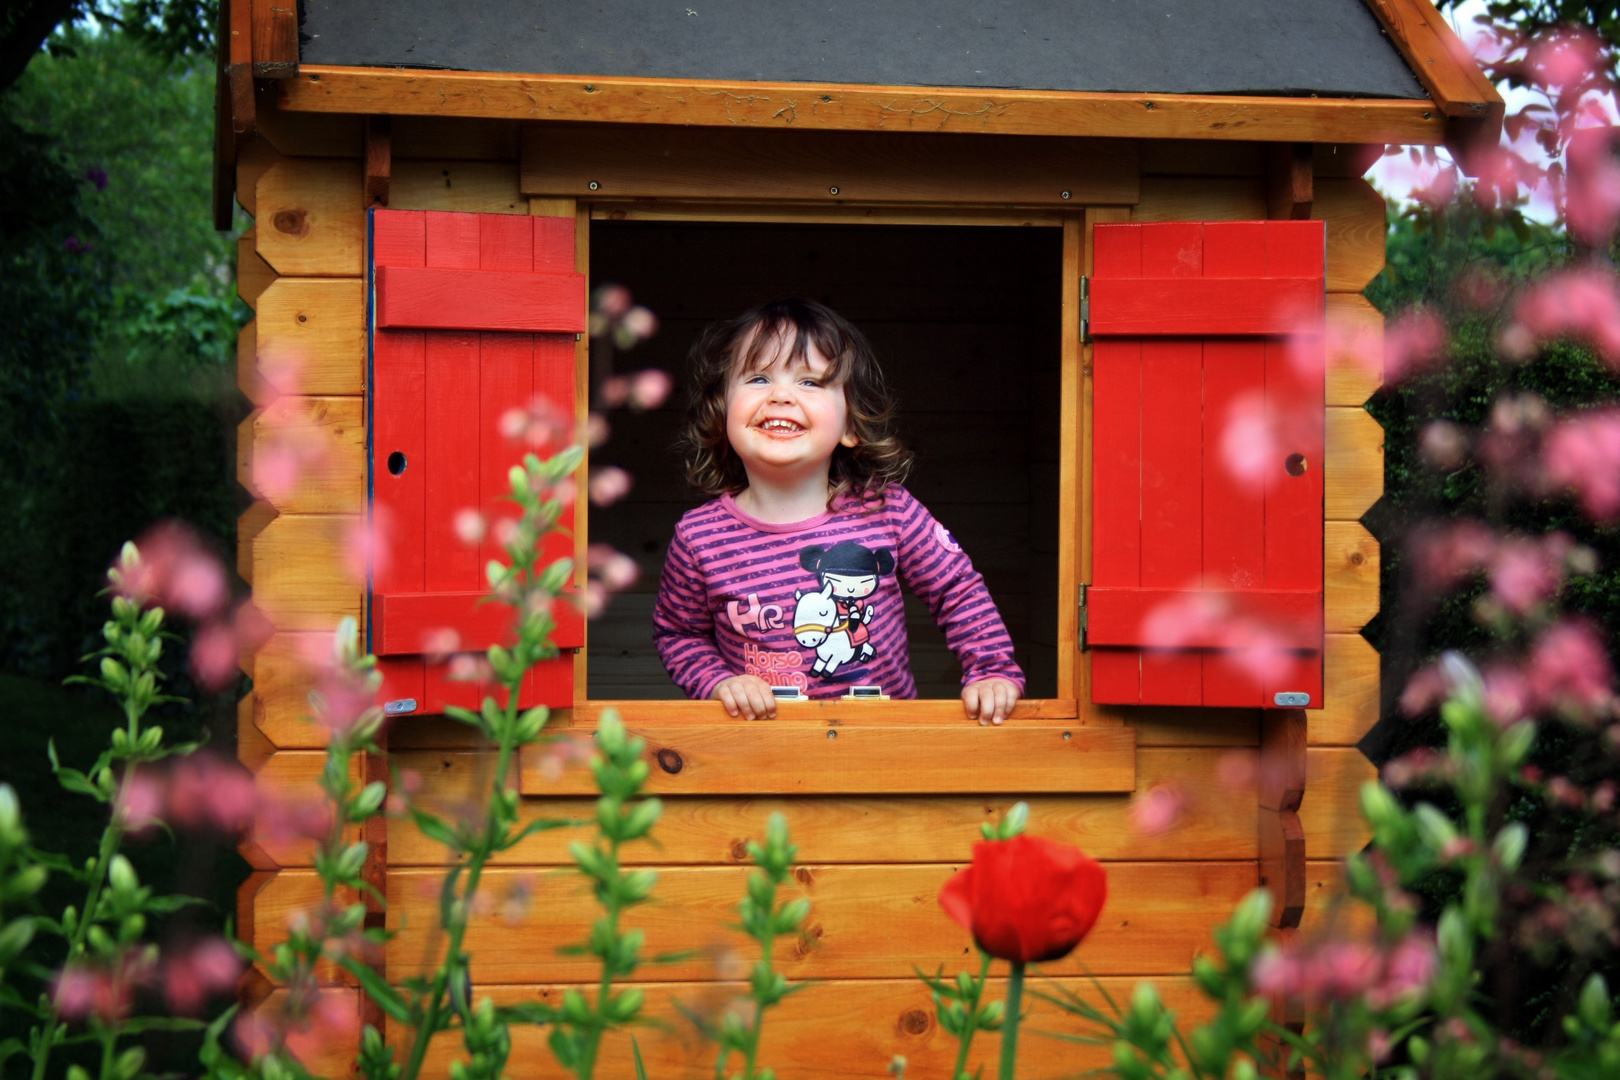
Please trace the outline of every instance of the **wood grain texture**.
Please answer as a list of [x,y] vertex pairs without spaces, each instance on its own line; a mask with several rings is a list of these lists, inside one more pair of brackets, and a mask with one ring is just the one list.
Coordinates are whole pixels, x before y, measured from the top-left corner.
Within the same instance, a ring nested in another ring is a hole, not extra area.
[[1083,428],[1082,371],[1081,279],[1085,271],[1085,249],[1090,235],[1084,215],[1073,214],[1064,222],[1061,292],[1062,317],[1061,328],[1058,497],[1057,520],[1058,531],[1056,597],[1057,693],[1060,698],[1078,698],[1082,692],[1085,667],[1079,645],[1079,582],[1083,580],[1081,561],[1081,533],[1086,524],[1081,492]]
[[254,654],[254,723],[273,746],[282,749],[323,750],[328,743],[328,732],[307,718],[312,710],[307,696],[314,687],[314,665],[330,654],[331,632],[283,632],[275,634]]
[[[250,415],[241,426],[247,437],[239,444],[238,477],[244,488],[281,512],[297,514],[359,514],[365,512],[365,400],[358,397],[314,397],[282,396]],[[255,475],[263,478],[270,488],[262,491],[255,485]]]
[[[939,724],[977,724],[968,719],[960,700],[940,700],[870,701],[833,699],[799,702],[777,702],[780,721],[813,721],[860,726],[883,726],[898,723]],[[606,709],[614,709],[626,723],[651,722],[662,724],[717,724],[733,726],[738,722],[728,716],[718,701],[661,700],[627,701],[580,701],[572,711],[567,723],[594,724]],[[1040,722],[1046,726],[1063,726],[1078,715],[1076,701],[1066,699],[1020,699],[1008,721]]]
[[259,211],[255,227],[257,252],[278,274],[316,277],[357,276],[362,272],[365,241],[365,224],[363,203],[364,171],[359,161],[288,157],[273,164],[259,179],[255,196]]
[[1357,522],[1327,522],[1324,528],[1324,594],[1326,614],[1326,629],[1329,633],[1359,631],[1377,613],[1379,606],[1379,543]]
[[518,161],[520,123],[508,120],[431,116],[401,116],[394,119],[394,143],[396,156],[403,159],[421,159],[438,158],[461,161]]
[[901,140],[872,132],[757,130],[616,125],[585,127],[542,125],[524,129],[521,188],[527,194],[577,197],[959,203],[1069,206],[1137,202],[1136,148],[1134,142],[1069,139],[1007,141],[988,136],[914,135]]
[[1357,293],[1329,293],[1327,300],[1328,339],[1326,401],[1329,406],[1362,406],[1382,382],[1384,317],[1366,298]]
[[276,271],[259,256],[256,250],[256,226],[250,226],[237,241],[237,289],[239,297],[251,308],[256,309],[258,299],[276,278]]
[[1371,832],[1361,815],[1359,793],[1363,783],[1377,778],[1377,768],[1355,747],[1310,747],[1306,753],[1306,794],[1299,811],[1306,838],[1308,858],[1317,859],[1339,859],[1365,846],[1371,840]]
[[1296,811],[1306,793],[1307,715],[1303,709],[1267,709],[1261,711],[1259,771],[1257,775],[1257,802],[1262,809],[1278,811]]
[[279,106],[286,111],[360,114],[377,113],[737,127],[1082,136],[1125,138],[1204,138],[1246,141],[1408,143],[1435,144],[1444,138],[1444,121],[1428,102],[1190,95],[1133,94],[851,86],[758,82],[723,84],[703,81],[416,71],[305,65],[297,78],[279,83]]
[[1224,747],[1259,746],[1258,710],[1214,707],[1186,708],[1150,706],[1086,705],[1086,716],[1092,723],[1123,722],[1136,729],[1139,746],[1194,747]]
[[1307,892],[1304,830],[1298,812],[1291,810],[1261,809],[1259,819],[1259,868],[1260,884],[1272,893],[1274,904],[1270,925],[1281,929],[1297,927],[1302,916]]
[[236,170],[236,200],[250,216],[257,216],[256,188],[259,177],[280,159],[280,155],[267,140],[260,138],[248,138],[237,143]]
[[[908,1076],[926,1080],[947,1076],[955,1061],[958,1042],[939,1028],[930,992],[918,979],[830,980],[805,987],[772,1010],[764,1029],[758,1059],[784,1077],[814,1077],[818,1080],[870,1080],[881,1075],[895,1055],[906,1057]],[[714,1045],[700,1037],[688,1014],[711,1016],[736,1003],[743,986],[660,982],[643,985],[647,998],[645,1013],[654,1026],[635,1029],[634,1036],[649,1075],[674,1080],[708,1080],[714,1076]],[[1030,1037],[1019,1042],[1018,1075],[1029,1080],[1056,1080],[1107,1066],[1112,1060],[1109,1047],[1080,1045],[1054,1038]],[[515,1024],[506,1075],[515,1080],[564,1080],[545,1042],[546,1028]],[[1123,1006],[1130,998],[1136,979],[1106,976],[1095,983],[1086,979],[1032,979],[1028,988],[1056,994],[1060,988],[1107,1010],[1102,992]],[[1212,1017],[1212,1007],[1188,976],[1171,976],[1154,980],[1161,998],[1187,1029]],[[566,985],[522,986],[493,985],[476,989],[500,1006],[532,1001],[558,1006]],[[1081,1033],[1078,1020],[1040,998],[1028,997],[1027,1032]],[[634,1076],[630,1033],[614,1032],[604,1038],[597,1074],[606,1077]],[[443,1076],[466,1054],[460,1036],[450,1031],[434,1038],[425,1059],[424,1075]],[[999,1033],[985,1032],[975,1038],[968,1069],[990,1075],[999,1056]],[[985,1000],[1005,998],[1005,979],[992,976]],[[973,965],[962,963],[945,967],[947,977]],[[829,1032],[837,1032],[835,1048],[829,1046]],[[400,1061],[409,1046],[401,1046],[395,1057]]]
[[[916,966],[930,971],[972,955],[971,937],[938,907],[938,890],[958,866],[947,864],[880,866],[828,866],[805,864],[784,893],[809,898],[814,908],[803,932],[778,946],[778,969],[792,979],[909,977]],[[1255,861],[1234,862],[1108,862],[1110,902],[1082,949],[1064,960],[1043,966],[1049,975],[1184,974],[1196,952],[1210,948],[1210,929],[1229,917],[1232,906],[1258,883]],[[484,881],[494,909],[473,916],[466,940],[474,981],[513,983],[590,979],[596,971],[591,957],[558,956],[555,947],[583,939],[600,910],[576,870],[489,869]],[[637,909],[624,922],[646,931],[646,956],[693,949],[737,947],[741,936],[732,928],[748,871],[743,867],[661,868],[652,903]],[[388,881],[389,928],[399,932],[389,943],[387,963],[394,979],[420,972],[443,942],[436,929],[439,870],[392,870]],[[263,951],[284,936],[285,915],[308,904],[321,888],[313,871],[286,870],[257,894],[255,944]],[[717,974],[709,955],[663,965],[645,965],[637,974],[643,979],[714,980]],[[521,913],[512,907],[528,893],[534,905]]]
[[1412,70],[1441,111],[1450,116],[1484,117],[1494,111],[1500,123],[1503,101],[1495,87],[1474,62],[1470,52],[1429,0],[1368,0],[1368,4]]
[[254,705],[252,693],[242,698],[237,707],[236,751],[238,760],[250,771],[256,772],[270,756],[276,752],[275,746],[267,739],[254,722]]
[[249,320],[238,333],[236,345],[236,364],[237,386],[248,399],[256,405],[265,405],[276,396],[275,391],[260,376],[257,366],[257,320]]
[[1313,167],[1313,146],[1308,143],[1271,143],[1267,145],[1265,175],[1266,183],[1267,217],[1273,220],[1304,220],[1309,218],[1313,199],[1314,174]]
[[1257,177],[1265,174],[1265,144],[1257,143],[1178,139],[1141,139],[1137,141],[1142,176],[1228,176]]
[[800,224],[863,224],[976,226],[989,227],[1063,227],[1064,212],[1054,210],[971,206],[918,207],[891,204],[877,205],[852,204],[832,205],[761,204],[752,206],[706,202],[671,202],[637,203],[594,199],[589,205],[590,219],[613,221],[673,221]]
[[[859,794],[880,791],[897,794],[1017,791],[1035,793],[1094,791],[1129,792],[1136,787],[1134,733],[1126,727],[1075,727],[1065,730],[1010,723],[999,728],[965,724],[930,726],[834,726],[779,720],[749,725],[744,738],[737,724],[663,726],[645,723],[628,725],[631,733],[646,740],[646,756],[652,767],[646,790],[658,794]],[[552,780],[543,771],[544,747],[523,748],[520,790],[526,794],[586,794],[595,790],[593,779],[578,772]]]
[[1306,860],[1306,902],[1298,933],[1307,941],[1329,933],[1353,938],[1359,934],[1370,935],[1376,932],[1376,924],[1371,909],[1366,905],[1347,896],[1345,892],[1344,863],[1339,859],[1327,860]]
[[294,76],[298,70],[299,51],[298,32],[298,17],[295,3],[290,0],[251,0],[253,73],[256,78],[282,79]]
[[[1230,786],[1217,776],[1227,748],[1153,748],[1138,751],[1138,791],[1172,785],[1188,808],[1166,833],[1147,837],[1133,827],[1129,799],[1121,794],[947,796],[667,797],[655,835],[658,844],[637,843],[625,848],[624,859],[634,863],[735,865],[747,861],[746,840],[760,833],[771,812],[784,813],[804,861],[825,863],[969,860],[980,822],[995,821],[1020,799],[1029,803],[1032,833],[1079,845],[1095,857],[1167,860],[1255,858],[1253,786]],[[419,788],[420,803],[453,820],[467,812],[492,785],[495,756],[480,750],[395,750],[390,761]],[[447,849],[425,837],[410,820],[394,819],[390,825],[391,865],[443,865],[450,857]],[[568,845],[580,835],[572,828],[539,833],[495,859],[503,865],[567,865]],[[523,821],[541,818],[585,821],[595,812],[592,799],[544,794],[523,799]],[[572,764],[565,770],[583,772],[583,765]]]
[[[328,759],[326,751],[295,751],[282,750],[272,753],[254,772],[261,803],[250,837],[279,867],[311,866],[318,842],[307,837],[292,835],[281,821],[286,815],[286,807],[322,801],[323,796],[319,786],[319,779]],[[359,763],[357,759],[351,772],[355,779],[359,780]],[[358,837],[358,828],[349,828],[348,832]]]
[[393,169],[392,132],[392,118],[385,116],[367,116],[363,125],[365,172],[364,205],[388,207]]
[[265,290],[259,301],[256,348],[258,375],[278,394],[302,394],[324,396],[357,396],[363,393],[366,355],[365,284],[361,278],[279,278]]
[[238,574],[248,583],[252,583],[252,544],[256,537],[276,515],[275,509],[265,502],[256,501],[239,516],[237,526],[237,549],[236,566]]
[[1380,657],[1372,645],[1358,633],[1326,634],[1325,662],[1325,708],[1308,716],[1309,744],[1351,746],[1357,744],[1378,721],[1380,702]]
[[360,518],[347,515],[287,515],[272,520],[253,542],[254,601],[278,630],[332,631],[344,616],[363,620],[361,586],[346,574],[345,544],[350,531],[358,526]]
[[282,81],[260,81],[256,84],[258,131],[279,153],[285,156],[356,159],[357,165],[363,152],[363,117],[359,115],[342,115],[326,113],[301,113],[282,110],[276,105]]
[[529,214],[526,196],[520,193],[517,167],[512,162],[462,161],[437,158],[429,160],[407,160],[402,157],[395,161],[389,207],[394,209],[516,214]]
[[1260,177],[1225,178],[1187,177],[1144,177],[1141,182],[1141,197],[1131,213],[1131,222],[1254,220],[1264,219],[1266,215],[1265,188]]
[[1311,218],[1327,222],[1327,288],[1329,292],[1360,293],[1383,268],[1385,262],[1386,212],[1383,197],[1364,179],[1323,179],[1316,185]]
[[1324,498],[1326,520],[1357,521],[1382,496],[1384,485],[1384,430],[1370,413],[1359,407],[1329,407],[1326,411]]

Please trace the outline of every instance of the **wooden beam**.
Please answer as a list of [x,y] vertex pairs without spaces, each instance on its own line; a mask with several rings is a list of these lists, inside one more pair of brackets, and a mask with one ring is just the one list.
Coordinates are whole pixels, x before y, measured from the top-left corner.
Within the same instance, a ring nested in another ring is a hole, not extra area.
[[[935,700],[872,701],[835,699],[798,702],[778,701],[778,719],[786,721],[812,721],[850,725],[887,725],[897,723],[942,724],[955,722],[970,724],[959,699]],[[626,723],[648,721],[660,723],[736,724],[718,701],[676,700],[599,700],[578,702],[567,721],[554,717],[553,724],[595,724],[606,709],[613,709]],[[1046,727],[1060,726],[1077,718],[1077,702],[1072,699],[1025,699],[1018,700],[1008,721],[1041,721]]]
[[531,195],[624,198],[762,200],[834,204],[842,202],[969,203],[1063,207],[1136,203],[1138,195],[1136,143],[1087,139],[997,140],[993,137],[921,134],[898,140],[877,132],[691,128],[621,125],[530,125],[523,130],[521,191]]
[[392,169],[391,130],[391,117],[385,116],[366,116],[364,129],[365,147],[365,181],[364,204],[367,208],[374,206],[388,207]]
[[280,82],[280,109],[298,112],[452,116],[701,126],[1107,137],[1219,139],[1241,141],[1439,144],[1446,136],[1446,116],[1430,101],[1112,93],[741,82],[453,72],[305,65],[295,77]]
[[1303,709],[1266,709],[1261,713],[1261,740],[1257,796],[1260,805],[1263,809],[1297,811],[1303,800],[1306,784],[1306,766],[1307,722]]
[[1267,146],[1266,171],[1267,203],[1267,217],[1273,220],[1310,220],[1314,193],[1313,145],[1306,143],[1272,143]]
[[251,0],[252,46],[252,72],[256,78],[285,79],[297,76],[299,56],[298,21],[295,0]]
[[1306,887],[1305,835],[1298,812],[1261,809],[1259,816],[1259,852],[1260,884],[1272,893],[1274,903],[1270,924],[1282,930],[1299,926],[1305,905]]

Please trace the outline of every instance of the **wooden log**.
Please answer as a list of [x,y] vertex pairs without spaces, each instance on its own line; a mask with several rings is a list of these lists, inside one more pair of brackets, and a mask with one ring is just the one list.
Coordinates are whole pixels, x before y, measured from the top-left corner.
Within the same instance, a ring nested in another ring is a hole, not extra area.
[[237,758],[250,771],[257,771],[275,750],[275,746],[266,738],[254,722],[254,705],[252,693],[244,696],[238,704],[237,715]]
[[1062,227],[1065,212],[1041,209],[953,206],[922,207],[898,205],[820,205],[776,204],[757,206],[744,206],[713,203],[640,203],[593,200],[589,207],[592,220],[674,221],[803,224],[867,224],[937,226],[1028,227]]
[[1138,144],[1140,168],[1142,176],[1212,176],[1257,177],[1265,174],[1264,144],[1260,143],[1178,139],[1139,139]]
[[256,78],[283,79],[295,76],[298,70],[299,56],[297,5],[289,0],[251,0],[253,73]]
[[1358,631],[1377,613],[1379,606],[1379,544],[1368,531],[1356,522],[1328,521],[1324,527],[1324,547],[1325,555],[1324,594],[1326,629],[1329,633]]
[[1316,143],[1313,149],[1313,171],[1316,177],[1337,178],[1361,178],[1385,152],[1386,146],[1382,144],[1358,143]]
[[410,115],[394,117],[393,126],[394,154],[400,158],[487,161],[519,161],[519,123],[513,120]]
[[277,394],[302,394],[328,396],[357,396],[363,393],[366,351],[364,280],[359,278],[279,278],[260,297],[256,334],[259,374]]
[[254,405],[263,405],[274,398],[275,392],[260,376],[257,365],[257,319],[248,321],[238,333],[236,351],[237,386]]
[[[321,1000],[325,1006],[320,1013],[320,1022],[296,1028],[289,1033],[287,1047],[312,1077],[345,1077],[354,1075],[355,1058],[360,1046],[362,1009],[365,1000],[357,989],[326,985],[321,991]],[[262,1001],[244,1003],[245,1012],[254,1008],[279,1009],[289,997],[286,990],[274,990],[262,996]],[[251,978],[259,973],[255,968],[245,978]]]
[[[250,492],[270,503],[278,512],[298,514],[363,514],[366,508],[366,478],[365,399],[357,397],[310,397],[284,396],[242,421],[245,438],[239,450],[239,480]],[[278,477],[273,490],[260,492],[254,485],[254,461],[262,454],[298,463],[293,477]]]
[[239,143],[236,160],[236,197],[238,202],[249,215],[256,216],[257,212],[256,189],[259,178],[281,157],[268,141],[262,138],[250,138]]
[[1448,116],[1485,117],[1494,110],[1499,125],[1504,103],[1495,87],[1474,62],[1469,50],[1428,0],[1369,0],[1369,5],[1408,65],[1440,110]]
[[485,213],[526,214],[530,213],[527,197],[519,192],[518,170],[512,163],[439,160],[395,160],[390,207],[405,210],[438,210]]
[[1308,143],[1270,143],[1266,150],[1266,184],[1267,218],[1274,220],[1309,220],[1313,199],[1313,146]]
[[1327,298],[1327,311],[1329,352],[1327,357],[1326,402],[1329,406],[1362,406],[1382,382],[1384,316],[1360,293],[1330,293]]
[[362,273],[365,238],[365,219],[362,204],[363,170],[359,161],[300,158],[285,158],[271,166],[259,179],[255,197],[260,211],[255,228],[257,253],[279,274],[317,277],[358,276]]
[[376,113],[736,127],[1081,136],[1117,138],[1183,138],[1294,142],[1353,141],[1373,143],[1436,144],[1444,137],[1444,121],[1427,101],[1352,100],[1224,95],[1125,94],[1027,90],[992,90],[684,80],[472,73],[304,65],[297,78],[277,83],[279,108],[290,112]]
[[281,515],[270,522],[253,543],[254,601],[278,630],[332,631],[343,617],[362,618],[362,588],[345,570],[346,540],[362,519],[345,515]]
[[1259,177],[1228,178],[1144,177],[1141,182],[1141,198],[1130,214],[1132,222],[1250,220],[1266,218],[1265,186]]
[[309,691],[313,689],[316,666],[331,653],[331,633],[277,632],[263,645],[254,658],[254,724],[275,747],[283,749],[324,749],[328,740],[327,732],[310,719]]
[[221,24],[228,32],[221,49],[230,102],[230,120],[239,151],[243,144],[251,141],[256,132],[256,95],[252,71],[251,0],[227,0],[221,6]]
[[1138,746],[1211,747],[1259,746],[1258,710],[1214,708],[1188,708],[1153,706],[1093,706],[1087,703],[1088,715],[1100,722],[1124,722],[1137,732]]
[[[868,1080],[880,1076],[896,1055],[905,1057],[910,1078],[944,1078],[955,1064],[958,1042],[939,1028],[931,993],[919,979],[830,980],[807,986],[773,1008],[764,1026],[758,1062],[785,1077],[813,1077],[828,1080]],[[714,1074],[715,1045],[700,1037],[689,1015],[710,1016],[738,999],[742,986],[660,982],[645,984],[647,1027],[605,1036],[597,1075],[616,1077],[633,1076],[632,1033],[649,1075],[672,1080],[709,1080]],[[1033,978],[1026,986],[1027,1032],[1090,1034],[1082,1021],[1028,991],[1075,994],[1106,1012],[1104,993],[1123,1008],[1138,981],[1130,977],[1105,977],[1098,980]],[[1018,1075],[1026,1080],[1057,1080],[1111,1064],[1111,1049],[1052,1038],[1028,1037],[1020,1041]],[[506,1074],[514,1080],[561,1080],[570,1075],[559,1068],[546,1045],[546,1028],[515,1024],[511,1030],[513,1047]],[[1165,1005],[1176,1013],[1185,1031],[1214,1017],[1214,1006],[1185,974],[1153,980]],[[533,1001],[558,1008],[568,985],[477,986],[474,997],[488,996],[498,1007]],[[423,1075],[448,1076],[452,1062],[465,1058],[464,1041],[453,1031],[433,1038],[424,1063]],[[968,1071],[993,1074],[999,1053],[999,1033],[977,1034]],[[997,973],[988,984],[986,1000],[1005,1000],[1005,979]],[[405,1032],[390,1033],[398,1061],[408,1048]],[[965,963],[947,966],[946,976],[974,967]],[[836,1051],[829,1052],[829,1032],[837,1032]],[[595,986],[577,987],[589,995]]]
[[[992,792],[1127,792],[1136,789],[1134,732],[1127,727],[1073,727],[1062,730],[1013,722],[999,728],[973,724],[881,726],[809,723],[780,720],[741,726],[736,722],[715,725],[635,723],[629,732],[647,741],[645,755],[652,768],[646,789],[657,794],[860,794],[879,790],[896,794]],[[520,789],[525,794],[587,794],[596,791],[592,778],[579,772],[553,779],[546,776],[544,746],[523,748]]]
[[359,115],[343,115],[288,112],[277,107],[279,82],[259,82],[258,101],[259,132],[282,156],[310,158],[353,158],[358,160],[363,153],[363,117]]
[[1311,218],[1327,221],[1327,291],[1358,293],[1366,287],[1385,265],[1386,209],[1383,198],[1367,181],[1360,179],[1324,179],[1315,184]]
[[[668,798],[655,834],[657,844],[635,843],[622,856],[633,863],[730,865],[747,861],[746,840],[760,833],[771,812],[785,814],[804,860],[814,862],[929,862],[969,860],[980,822],[995,821],[1020,798],[1030,804],[1030,832],[1074,844],[1101,859],[1242,859],[1255,857],[1255,811],[1252,787],[1231,787],[1219,777],[1227,749],[1154,748],[1138,751],[1138,791],[1172,784],[1187,808],[1167,832],[1149,837],[1134,829],[1129,799],[1113,794],[1029,796],[857,796],[737,798],[686,796]],[[419,803],[453,820],[480,803],[492,787],[493,752],[392,750],[390,762],[417,787]],[[452,857],[446,848],[424,836],[408,818],[390,822],[391,866],[443,865]],[[538,833],[495,859],[501,865],[566,865],[572,860],[567,848],[579,833],[562,829]],[[543,795],[522,800],[522,819],[589,820],[595,809],[590,798]]]
[[541,125],[524,128],[521,188],[527,194],[587,198],[636,198],[1012,204],[1056,207],[1137,202],[1136,146],[1133,142],[1069,139],[1007,141],[988,136],[915,135],[901,140],[872,132],[776,131],[624,125],[594,126]]
[[1376,932],[1376,918],[1368,906],[1346,895],[1344,864],[1342,860],[1313,860],[1306,862],[1306,901],[1298,933],[1306,943],[1331,933],[1344,936],[1370,935]]
[[[255,780],[261,795],[261,807],[250,835],[251,839],[279,867],[311,867],[318,842],[314,839],[292,835],[279,819],[286,817],[285,808],[294,805],[321,804],[325,799],[318,782],[329,757],[323,748],[319,751],[293,750],[278,750],[272,753],[256,771]],[[351,763],[351,778],[358,782],[371,782],[364,774],[365,765],[358,755]],[[345,831],[351,841],[360,838],[360,827],[351,827]]]
[[[959,700],[894,700],[886,701],[830,699],[796,702],[778,701],[778,721],[833,723],[848,726],[886,726],[898,723],[978,725],[968,718]],[[554,724],[593,724],[611,707],[627,725],[647,722],[663,725],[718,725],[734,729],[738,721],[728,716],[719,701],[670,700],[581,701],[566,719],[559,716]],[[1078,704],[1072,699],[1023,699],[1017,702],[1008,722],[1040,722],[1043,726],[1065,728],[1078,714]]]
[[238,296],[251,308],[256,308],[259,297],[276,279],[276,271],[258,255],[256,248],[256,225],[244,232],[237,242],[237,258],[236,275]]
[[1358,633],[1326,634],[1324,708],[1308,717],[1309,741],[1311,745],[1329,745],[1352,746],[1358,743],[1378,721],[1380,702],[1380,657],[1372,645]]
[[385,116],[367,116],[364,123],[365,157],[365,184],[364,203],[367,207],[374,206],[388,207],[393,160],[391,140],[392,118]]
[[1297,927],[1303,914],[1307,890],[1305,833],[1298,812],[1291,810],[1262,809],[1259,818],[1259,850],[1260,884],[1272,893],[1274,905],[1270,925],[1282,929]]
[[1370,413],[1359,407],[1330,407],[1326,410],[1324,494],[1325,515],[1328,520],[1357,521],[1382,496],[1384,476],[1384,430]]
[[[240,940],[259,943],[261,955],[286,940],[289,920],[314,915],[323,901],[323,887],[320,879],[313,871],[297,870],[258,871],[251,875],[238,894]],[[321,984],[355,985],[355,980],[332,960],[322,960],[315,967],[316,977]],[[334,900],[341,905],[353,903],[356,898],[350,890],[339,890]],[[250,908],[248,921],[243,921],[241,911],[245,900]],[[260,965],[255,965],[255,970],[264,977],[270,974]]]
[[252,545],[254,540],[264,528],[276,515],[276,510],[267,503],[256,501],[238,517],[237,538],[238,545],[236,563],[238,573],[248,584],[252,583]]
[[1306,839],[1308,857],[1312,859],[1339,859],[1364,847],[1372,837],[1360,809],[1360,788],[1366,782],[1377,778],[1377,768],[1355,747],[1312,747],[1306,752],[1307,792],[1299,811]]

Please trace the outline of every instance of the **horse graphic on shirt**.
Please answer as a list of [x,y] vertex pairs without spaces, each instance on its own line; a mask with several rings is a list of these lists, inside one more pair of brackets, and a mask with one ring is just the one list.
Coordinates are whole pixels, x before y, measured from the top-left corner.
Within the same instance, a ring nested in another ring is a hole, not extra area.
[[[860,662],[873,656],[873,647],[865,640],[857,647],[850,619],[841,612],[840,605],[833,595],[833,585],[829,583],[819,591],[805,592],[795,590],[796,605],[793,630],[795,639],[806,648],[815,650],[816,659],[811,669],[812,674],[832,676],[843,665],[859,657]],[[868,606],[864,612],[864,620],[854,625],[864,632],[873,612]]]
[[817,649],[817,659],[811,674],[832,675],[842,664],[868,662],[875,654],[869,627],[876,609],[867,599],[876,590],[879,577],[894,570],[894,557],[887,548],[871,550],[853,541],[843,541],[830,547],[812,545],[800,550],[800,567],[816,575],[819,588],[808,593],[796,591],[795,637],[803,647]]

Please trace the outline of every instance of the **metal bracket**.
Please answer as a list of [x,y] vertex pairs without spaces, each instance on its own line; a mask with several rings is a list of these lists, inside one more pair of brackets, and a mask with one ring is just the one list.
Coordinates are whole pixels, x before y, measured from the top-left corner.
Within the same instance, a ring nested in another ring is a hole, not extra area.
[[1080,276],[1080,339],[1082,344],[1090,344],[1092,340],[1090,330],[1089,276]]
[[1077,648],[1083,652],[1089,648],[1087,639],[1088,625],[1087,593],[1088,585],[1082,582],[1079,587]]

